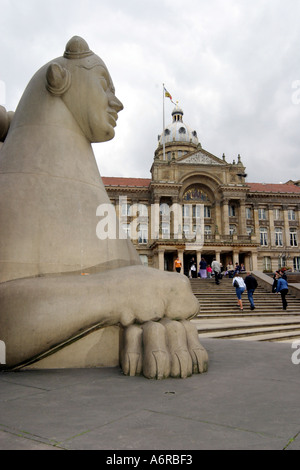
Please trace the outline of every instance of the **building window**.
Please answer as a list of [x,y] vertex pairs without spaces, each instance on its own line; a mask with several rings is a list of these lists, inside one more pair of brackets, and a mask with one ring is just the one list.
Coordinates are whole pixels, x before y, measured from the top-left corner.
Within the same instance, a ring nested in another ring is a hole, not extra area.
[[246,219],[248,219],[248,220],[252,218],[252,209],[250,207],[246,207]]
[[201,234],[201,226],[200,228],[199,224],[194,224],[193,226],[193,230],[192,235],[195,236],[200,236]]
[[131,228],[130,224],[123,224],[125,223],[121,224],[121,227],[123,231],[124,231],[127,236],[127,238],[131,238]]
[[228,211],[229,217],[235,217],[236,213],[236,209],[234,205],[229,205],[228,207]]
[[276,208],[276,209],[273,210],[273,212],[274,220],[279,221],[277,220],[281,220],[281,209]]
[[263,270],[266,271],[270,271],[272,270],[271,257],[267,256],[266,255],[263,259]]
[[253,226],[248,226],[246,227],[247,233],[248,234],[246,235],[251,236],[254,232]]
[[265,208],[259,208],[258,211],[258,216],[259,220],[267,220],[267,212]]
[[232,224],[230,224],[229,227],[229,234],[231,235],[236,234],[236,225]]
[[268,238],[267,229],[263,227],[263,228],[260,229],[260,245],[263,246],[267,246],[268,244]]
[[131,205],[126,202],[127,203],[122,203],[121,206],[121,216],[125,217],[130,215]]
[[138,206],[138,210],[140,218],[141,217],[148,217],[148,208],[146,204],[139,203]]
[[144,266],[148,266],[148,256],[146,255],[139,255],[141,261]]
[[287,263],[286,262],[286,256],[284,255],[280,255],[278,261],[278,267],[279,269],[283,267],[286,267]]
[[183,215],[184,218],[188,218],[190,215],[190,206],[186,204],[185,203],[182,207],[182,211]]
[[169,216],[170,214],[170,209],[168,204],[164,203],[163,203],[161,204],[160,205],[160,215],[163,216]]
[[211,227],[210,225],[205,225],[204,230],[205,235],[211,235],[212,232]]
[[204,217],[207,218],[211,218],[211,208],[208,206],[204,206]]
[[282,232],[282,228],[278,227],[276,227],[275,230],[275,245],[278,246],[283,246],[283,239]]
[[170,224],[167,222],[163,222],[162,225],[162,238],[165,239],[169,239],[170,237]]
[[201,211],[202,205],[198,204],[199,205],[194,205],[192,206],[193,218],[201,218]]
[[297,229],[295,228],[290,228],[290,246],[295,246],[299,245],[297,243]]
[[288,220],[291,221],[295,221],[296,219],[296,213],[294,209],[290,209],[289,211],[288,209]]
[[293,262],[294,271],[300,271],[300,257],[294,257]]
[[183,235],[186,237],[188,237],[190,233],[190,226],[185,224],[184,226],[183,224]]
[[141,244],[147,244],[148,238],[148,225],[146,224],[141,224],[139,225],[138,236],[138,243]]

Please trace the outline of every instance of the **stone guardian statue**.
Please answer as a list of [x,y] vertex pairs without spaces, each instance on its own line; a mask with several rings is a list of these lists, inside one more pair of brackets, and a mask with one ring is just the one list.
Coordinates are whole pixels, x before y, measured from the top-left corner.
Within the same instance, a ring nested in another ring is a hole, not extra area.
[[[42,67],[31,79],[13,116],[7,117],[2,109],[0,123],[4,142],[0,149],[0,339],[6,345],[6,368],[12,368],[40,364],[48,357],[53,367],[65,367],[71,362],[71,367],[82,367],[82,357],[87,358],[87,338],[98,332],[118,331],[122,339],[119,351],[119,337],[101,349],[101,337],[88,347],[89,357],[95,365],[111,365],[109,358],[112,352],[118,355],[124,373],[129,375],[142,374],[149,378],[182,377],[207,370],[208,356],[199,342],[197,332],[189,320],[198,313],[199,305],[185,276],[163,272],[142,266],[137,253],[130,240],[119,237],[98,238],[96,231],[98,206],[111,205],[96,164],[91,143],[108,141],[114,137],[116,122],[123,105],[116,96],[112,79],[103,61],[91,51],[85,40],[76,36],[69,41],[63,55]],[[113,223],[117,228],[117,216],[113,211]]]

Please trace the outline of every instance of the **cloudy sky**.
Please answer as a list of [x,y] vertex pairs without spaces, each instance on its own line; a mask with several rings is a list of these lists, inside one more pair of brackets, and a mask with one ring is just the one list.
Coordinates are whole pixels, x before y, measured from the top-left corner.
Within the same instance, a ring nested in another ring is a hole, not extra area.
[[[30,78],[42,65],[63,54],[66,43],[74,34],[84,37],[92,50],[104,60],[112,76],[118,98],[124,103],[124,110],[120,113],[115,138],[107,143],[93,145],[101,176],[149,177],[158,135],[163,131],[163,83],[184,111],[184,122],[196,130],[203,148],[220,158],[224,152],[229,163],[240,154],[248,175],[247,181],[276,183],[300,178],[300,0],[71,0],[0,0],[0,103],[10,110],[14,110]],[[169,124],[174,104],[165,100],[165,121]]]

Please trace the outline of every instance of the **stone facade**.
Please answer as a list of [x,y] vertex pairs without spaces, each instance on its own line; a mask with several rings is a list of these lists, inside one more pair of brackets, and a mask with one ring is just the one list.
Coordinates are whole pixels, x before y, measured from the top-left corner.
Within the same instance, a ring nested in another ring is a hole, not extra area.
[[227,264],[243,263],[248,270],[273,271],[282,266],[288,266],[294,271],[300,271],[299,231],[300,209],[300,188],[298,182],[290,181],[284,184],[247,183],[246,178],[246,170],[239,155],[232,163],[227,162],[225,155],[219,158],[205,150],[198,141],[197,133],[184,124],[182,110],[176,106],[172,114],[173,122],[164,131],[164,135],[160,136],[151,170],[151,178],[129,178],[103,177],[103,181],[110,198],[115,207],[122,226],[132,240],[144,264],[163,270],[173,270],[176,256],[181,258],[186,275],[192,257],[199,263],[202,256],[210,264],[215,257],[226,268]]

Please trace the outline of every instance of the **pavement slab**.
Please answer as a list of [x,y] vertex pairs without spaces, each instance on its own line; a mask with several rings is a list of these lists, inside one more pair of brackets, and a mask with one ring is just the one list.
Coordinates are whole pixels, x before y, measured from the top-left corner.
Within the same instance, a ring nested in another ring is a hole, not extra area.
[[180,451],[195,450],[300,450],[300,410],[299,405],[300,365],[292,362],[293,350],[290,343],[270,343],[206,338],[201,340],[208,352],[210,361],[208,373],[184,379],[149,380],[142,377],[125,377],[119,368],[59,370],[38,370],[0,373],[0,450],[104,450],[113,451],[164,450]]

